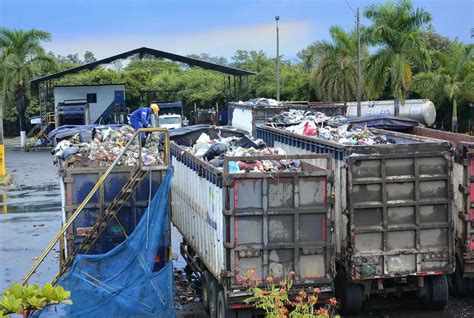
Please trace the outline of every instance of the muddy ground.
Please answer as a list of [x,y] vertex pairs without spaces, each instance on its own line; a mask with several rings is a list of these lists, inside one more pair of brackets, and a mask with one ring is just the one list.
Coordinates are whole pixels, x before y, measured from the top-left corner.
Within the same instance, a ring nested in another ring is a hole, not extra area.
[[[6,141],[6,158],[7,170],[13,177],[13,184],[7,188],[0,188],[0,194],[7,193],[6,202],[0,202],[8,206],[8,214],[0,214],[0,291],[15,281],[21,281],[31,266],[60,228],[62,220],[61,213],[61,201],[56,167],[52,163],[52,157],[47,151],[23,152],[14,149],[15,141]],[[427,317],[431,318],[440,317],[474,317],[474,295],[469,298],[462,299],[451,296],[449,307],[440,312],[430,311],[412,296],[385,299],[375,298],[366,304],[364,314],[360,317]],[[33,277],[31,281],[41,283],[51,280],[59,269],[57,247],[53,251],[47,258]],[[178,306],[177,313],[179,317],[206,317],[202,304],[199,300],[199,294],[190,303]],[[185,263],[179,255],[179,244],[181,237],[174,228],[172,232],[174,260],[176,269],[183,269]]]

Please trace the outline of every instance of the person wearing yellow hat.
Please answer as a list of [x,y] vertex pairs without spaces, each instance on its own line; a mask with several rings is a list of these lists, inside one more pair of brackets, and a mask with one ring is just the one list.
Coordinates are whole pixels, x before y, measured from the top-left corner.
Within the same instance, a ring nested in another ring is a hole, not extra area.
[[[159,107],[156,103],[152,103],[149,107],[143,107],[139,108],[132,113],[130,117],[130,125],[136,130],[140,129],[141,128],[147,128],[151,127],[150,120],[152,115],[156,116],[158,118]],[[144,142],[146,139],[146,133],[142,133],[142,141]]]

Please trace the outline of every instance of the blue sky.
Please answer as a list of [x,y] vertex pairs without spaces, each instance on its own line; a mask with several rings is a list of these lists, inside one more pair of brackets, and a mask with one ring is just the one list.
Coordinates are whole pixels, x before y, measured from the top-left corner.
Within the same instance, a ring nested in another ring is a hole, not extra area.
[[[354,27],[354,15],[344,0],[231,0],[174,1],[170,0],[94,0],[0,0],[0,25],[9,28],[38,28],[52,33],[52,41],[44,45],[47,49],[59,54],[82,53],[87,50],[94,52],[97,57],[101,58],[135,48],[145,46],[181,54],[186,54],[206,52],[215,55],[230,58],[236,49],[257,50],[262,49],[271,56],[275,56],[275,40],[274,15],[280,15],[281,51],[287,58],[294,58],[297,52],[315,40],[328,39],[328,28],[335,23],[348,29]],[[466,43],[471,43],[470,31],[474,26],[474,0],[412,0],[415,6],[423,7],[432,14],[433,24],[438,32],[451,38],[457,38]],[[372,3],[381,1],[348,0],[352,7],[362,9]],[[369,24],[362,16],[362,24]]]

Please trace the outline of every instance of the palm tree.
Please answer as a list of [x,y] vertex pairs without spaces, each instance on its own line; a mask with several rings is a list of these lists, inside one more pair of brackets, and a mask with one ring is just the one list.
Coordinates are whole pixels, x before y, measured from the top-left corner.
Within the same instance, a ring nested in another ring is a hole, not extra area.
[[[322,100],[329,101],[347,101],[354,100],[356,95],[357,71],[357,40],[355,31],[345,32],[340,26],[332,26],[329,31],[332,41],[318,41],[313,44],[313,49],[317,60],[316,79],[317,90]],[[361,59],[368,55],[368,51],[366,45],[361,45]]]
[[377,52],[369,57],[367,64],[367,87],[370,98],[377,99],[389,85],[391,94],[395,100],[395,115],[398,115],[398,107],[399,101],[403,102],[411,88],[414,69],[423,69],[431,63],[426,43],[426,37],[423,36],[422,27],[431,20],[430,14],[423,9],[414,9],[409,0],[401,0],[396,3],[388,1],[383,4],[374,4],[367,7],[364,13],[365,17],[374,23],[364,31],[363,37],[370,44],[379,48]]
[[452,103],[452,131],[456,133],[458,128],[457,115],[458,102],[462,99],[472,102],[474,99],[474,62],[473,57],[474,49],[474,45],[463,45],[462,43],[456,42],[453,46],[448,54],[437,52],[434,53],[434,57],[440,66],[439,68],[431,72],[422,72],[415,75],[413,83],[413,88],[416,92],[425,97],[441,102],[447,99]]
[[29,81],[39,74],[46,68],[54,65],[54,61],[52,57],[47,55],[40,44],[40,41],[48,41],[52,38],[48,32],[32,29],[27,31],[21,30],[0,28],[0,78],[3,98],[6,107],[16,107],[19,117],[20,131],[25,131],[25,112],[29,102]]

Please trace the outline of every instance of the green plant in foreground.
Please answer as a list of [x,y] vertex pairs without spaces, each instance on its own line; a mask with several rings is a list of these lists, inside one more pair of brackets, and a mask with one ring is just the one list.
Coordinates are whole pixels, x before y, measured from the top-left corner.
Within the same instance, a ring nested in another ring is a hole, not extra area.
[[[263,282],[255,277],[255,270],[250,270],[246,273],[243,285],[253,296],[245,299],[245,303],[252,304],[257,308],[265,311],[265,316],[271,318],[311,318],[315,317],[319,318],[334,317],[339,317],[336,315],[337,299],[331,298],[329,304],[316,310],[315,308],[320,292],[318,288],[309,289],[297,291],[291,290],[293,285],[293,280],[296,275],[296,272],[290,272],[287,278],[277,282],[271,277],[266,277],[266,287],[262,288],[258,286]],[[297,293],[293,301],[288,294],[290,290],[292,294]]]
[[59,286],[55,287],[48,283],[41,287],[36,284],[28,285],[22,285],[15,283],[3,291],[3,296],[0,300],[0,317],[13,313],[21,314],[26,318],[33,311],[42,309],[49,304],[57,304],[59,303],[72,304],[69,291],[65,291],[63,287]]

